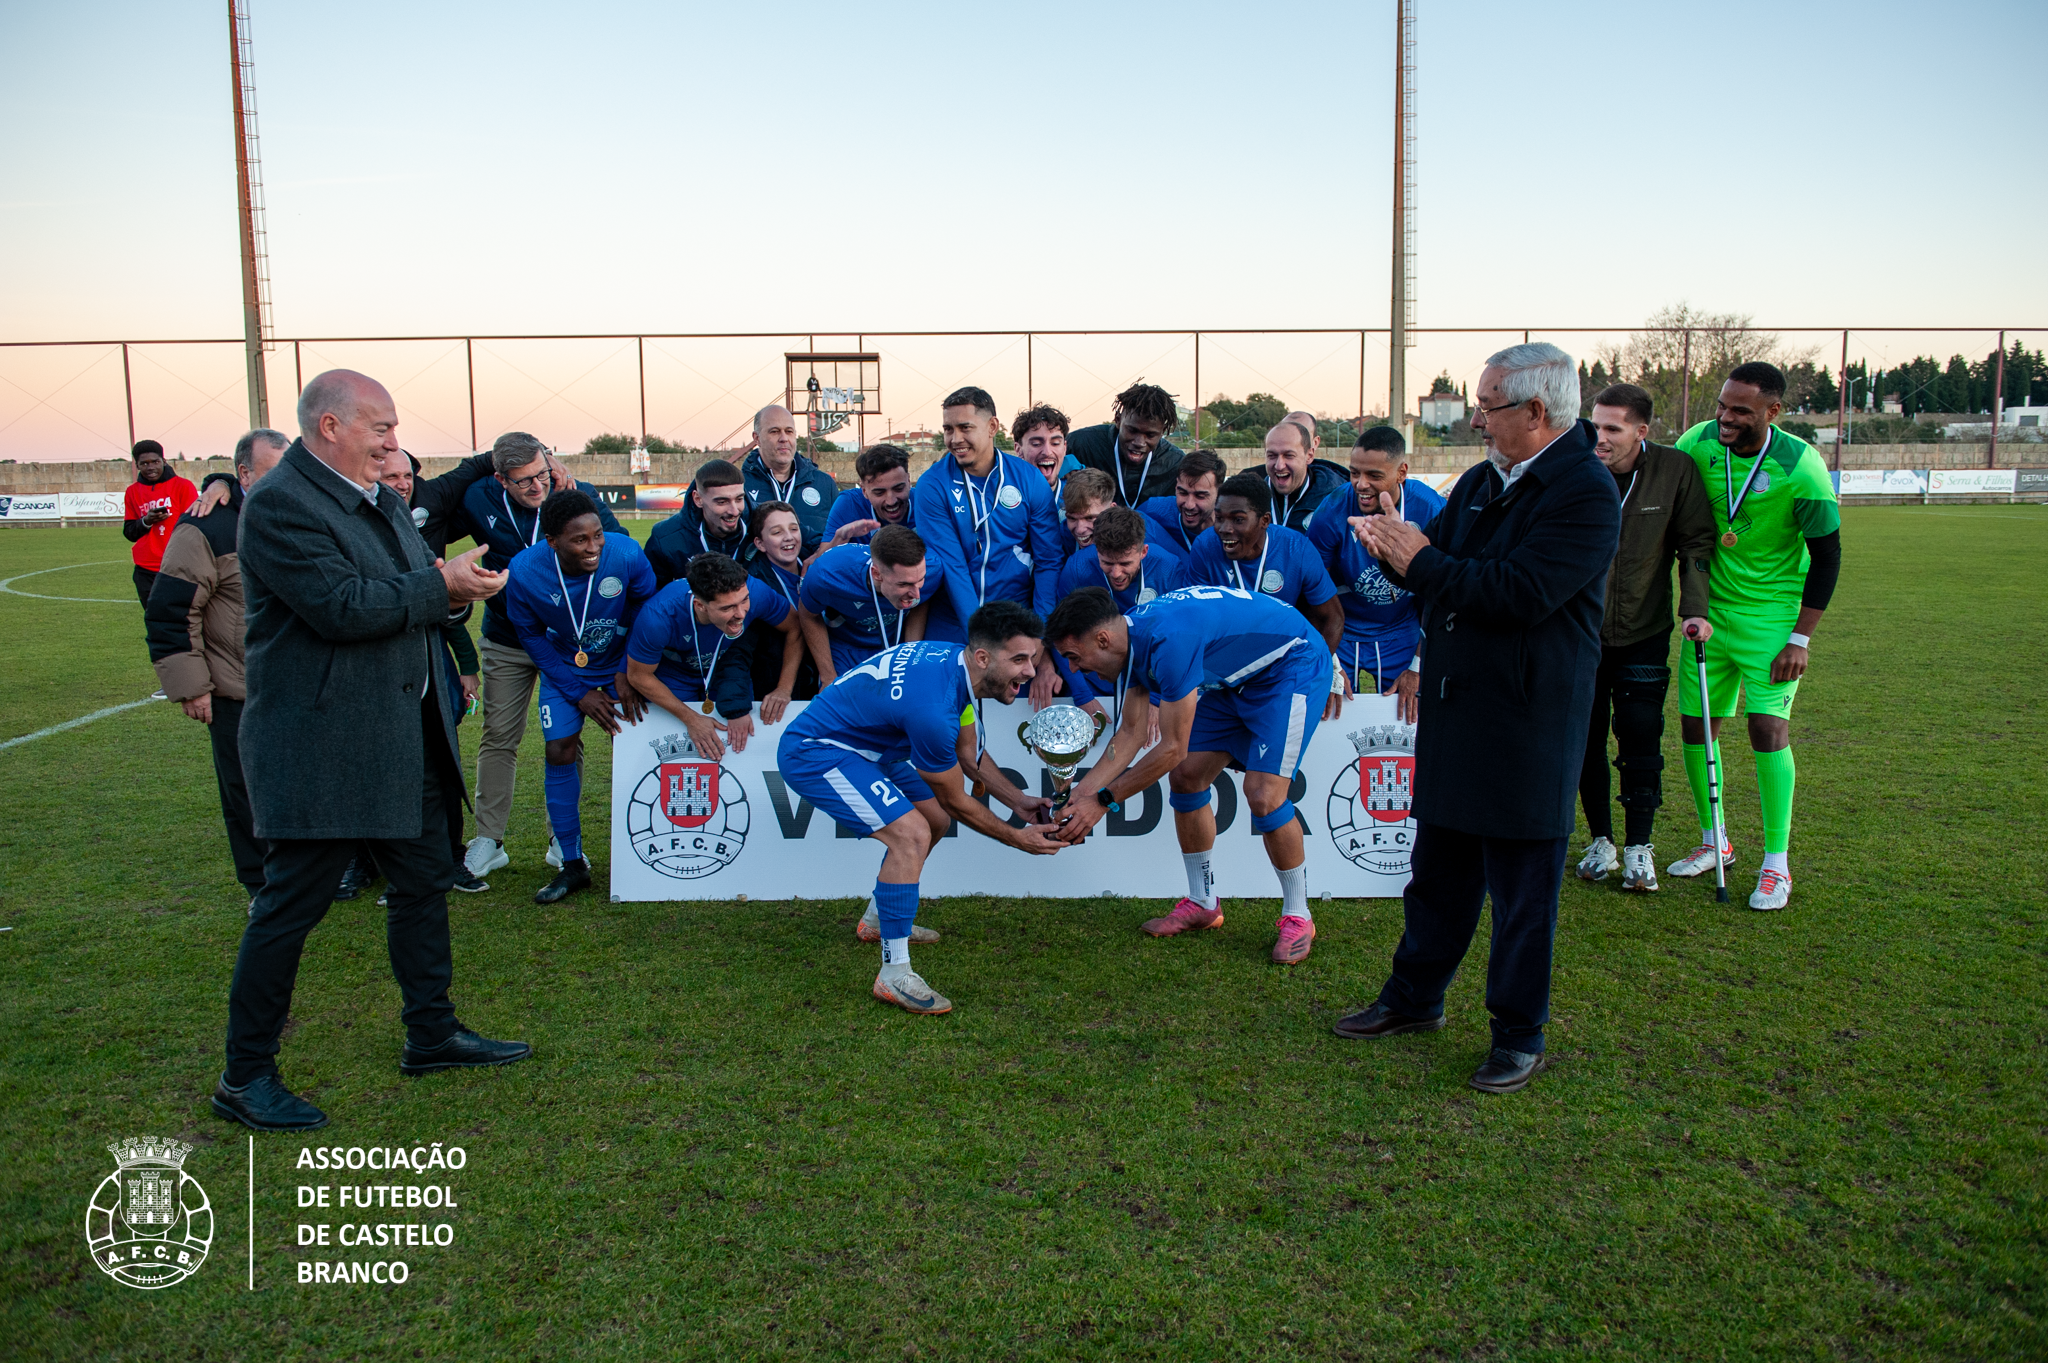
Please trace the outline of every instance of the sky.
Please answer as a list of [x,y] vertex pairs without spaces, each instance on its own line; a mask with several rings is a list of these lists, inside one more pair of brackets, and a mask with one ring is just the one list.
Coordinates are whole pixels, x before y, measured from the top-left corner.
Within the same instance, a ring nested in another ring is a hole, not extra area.
[[[384,3],[321,7],[253,0],[253,29],[275,328],[278,337],[775,332],[757,341],[300,347],[299,368],[383,366],[423,449],[467,449],[472,385],[482,441],[516,419],[560,443],[637,425],[638,365],[646,363],[650,429],[708,444],[784,383],[782,354],[882,331],[1385,327],[1388,317],[1394,3],[940,5]],[[1416,392],[1439,367],[1464,380],[1516,329],[1628,326],[1679,300],[1780,328],[2048,325],[2038,243],[2048,181],[2027,163],[2040,121],[2048,6],[2007,1],[1717,4],[1420,2],[1418,25],[1418,324],[1498,328],[1499,336],[1420,337],[1408,369]],[[0,341],[235,338],[241,327],[225,5],[74,2],[0,10]],[[1357,411],[1361,345],[1348,337],[1204,337],[1197,390],[1191,337],[993,339],[881,343],[888,425],[926,425],[954,381],[982,381],[1006,409],[1049,396],[1101,420],[1108,394],[1142,372],[1191,399],[1264,388],[1320,411]],[[105,457],[127,444],[119,349],[0,350],[0,458]],[[207,451],[247,421],[237,351],[156,346],[128,356],[139,430]],[[1857,339],[1857,355],[1989,350],[1996,333]],[[272,423],[288,427],[294,357],[288,345],[271,356]],[[1367,338],[1366,406],[1387,405],[1385,338]],[[1840,332],[1801,338],[1836,360]]]

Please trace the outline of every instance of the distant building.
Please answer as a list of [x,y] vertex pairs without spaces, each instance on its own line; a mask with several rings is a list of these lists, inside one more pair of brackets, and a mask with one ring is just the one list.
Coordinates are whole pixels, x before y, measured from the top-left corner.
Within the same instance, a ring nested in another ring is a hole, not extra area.
[[1466,415],[1466,402],[1464,397],[1454,392],[1435,391],[1418,399],[1418,414],[1421,424],[1434,427],[1448,427],[1464,419]]

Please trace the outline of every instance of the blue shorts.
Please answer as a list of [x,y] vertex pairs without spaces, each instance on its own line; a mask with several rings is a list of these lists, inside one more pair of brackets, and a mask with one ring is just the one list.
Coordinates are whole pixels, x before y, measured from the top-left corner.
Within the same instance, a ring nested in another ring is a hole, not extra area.
[[912,812],[912,802],[934,799],[933,791],[906,761],[878,763],[848,749],[818,742],[796,742],[778,752],[782,778],[787,786],[846,828],[864,835],[874,833]]
[[[566,699],[544,674],[539,679],[539,714],[543,739],[549,741],[571,737],[581,733],[586,717],[576,704],[580,697]],[[611,685],[596,687],[615,700],[616,695]]]
[[1262,674],[1242,689],[1205,691],[1198,701],[1188,744],[1189,753],[1227,752],[1248,770],[1292,778],[1318,725],[1330,691],[1332,670],[1327,650],[1308,652],[1306,662]]

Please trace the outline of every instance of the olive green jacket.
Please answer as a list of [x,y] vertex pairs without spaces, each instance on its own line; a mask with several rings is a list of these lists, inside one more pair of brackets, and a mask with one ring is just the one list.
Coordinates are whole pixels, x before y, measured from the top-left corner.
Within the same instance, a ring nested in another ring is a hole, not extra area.
[[1632,474],[1620,481],[1617,490],[1624,497],[1618,550],[1609,571],[1601,636],[1604,647],[1623,647],[1672,630],[1672,564],[1678,567],[1678,607],[1681,618],[1708,615],[1709,569],[1715,544],[1715,524],[1705,484],[1691,455],[1670,447],[1647,442]]

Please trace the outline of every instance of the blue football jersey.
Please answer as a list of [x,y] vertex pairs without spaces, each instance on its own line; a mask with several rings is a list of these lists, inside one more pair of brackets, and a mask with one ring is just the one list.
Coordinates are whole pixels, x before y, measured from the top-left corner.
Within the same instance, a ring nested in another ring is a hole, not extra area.
[[1266,546],[1258,560],[1229,560],[1213,527],[1197,539],[1187,569],[1189,583],[1222,586],[1269,595],[1297,609],[1330,601],[1336,592],[1320,556],[1305,535],[1278,525],[1268,526]]
[[928,616],[928,637],[964,644],[966,622],[976,608],[990,600],[1008,600],[1029,606],[1042,616],[1053,608],[1061,559],[1060,518],[1042,473],[1013,454],[998,452],[989,474],[977,479],[966,474],[953,456],[944,455],[918,478],[912,494],[919,534],[927,546],[929,571],[942,580]]
[[[871,552],[866,544],[849,544],[826,551],[815,559],[803,579],[799,599],[805,608],[822,618],[831,641],[833,670],[841,673],[902,640],[904,612],[879,595],[870,577]],[[940,589],[942,579],[928,566],[918,602],[928,602]]]
[[1189,584],[1183,561],[1168,548],[1148,542],[1139,572],[1122,591],[1115,589],[1101,569],[1096,548],[1092,545],[1082,548],[1062,568],[1057,593],[1061,599],[1084,587],[1100,587],[1110,591],[1120,610],[1128,611],[1157,597]]
[[1154,703],[1178,701],[1192,692],[1239,688],[1296,654],[1315,655],[1321,637],[1299,612],[1271,597],[1226,587],[1190,586],[1163,596],[1127,614],[1130,647],[1129,674],[1132,684],[1143,688]]
[[[1419,638],[1420,603],[1412,594],[1388,581],[1378,562],[1359,542],[1347,521],[1359,514],[1355,490],[1347,486],[1330,495],[1317,509],[1308,534],[1333,580],[1345,618],[1338,659],[1351,671],[1369,670],[1384,680],[1387,671],[1400,672],[1413,657]],[[1402,484],[1402,519],[1425,528],[1444,505],[1444,499],[1427,485],[1411,477]]]
[[[517,553],[510,562],[506,593],[507,610],[521,646],[562,695],[573,698],[610,683],[624,669],[627,640],[638,611],[657,594],[652,568],[637,542],[623,533],[606,533],[596,572],[586,576],[565,575],[556,552],[545,540]],[[587,661],[579,668],[573,658],[580,649]]]
[[[829,542],[841,528],[856,521],[879,519],[861,489],[856,486],[841,491],[831,506],[822,531],[822,540]],[[902,524],[915,529],[915,498],[905,502],[905,518]],[[846,542],[853,544],[865,544],[873,537],[871,532]]]
[[1136,508],[1146,520],[1148,541],[1164,545],[1184,559],[1191,553],[1202,532],[1188,533],[1182,522],[1176,497],[1168,495],[1145,499]]
[[741,624],[740,638],[728,637],[715,626],[697,621],[693,607],[693,595],[686,579],[678,579],[660,590],[637,617],[626,651],[631,659],[655,666],[657,678],[681,699],[694,699],[709,692],[727,697],[716,681],[731,674],[732,666],[747,676],[746,697],[751,700],[751,652],[741,645],[747,626],[758,620],[775,627],[789,616],[789,603],[775,588],[752,576],[748,577],[749,609]]
[[939,773],[958,766],[957,745],[960,730],[977,722],[961,646],[921,641],[896,646],[839,675],[792,723],[781,746],[803,743],[840,747],[882,765],[907,759],[917,771]]

